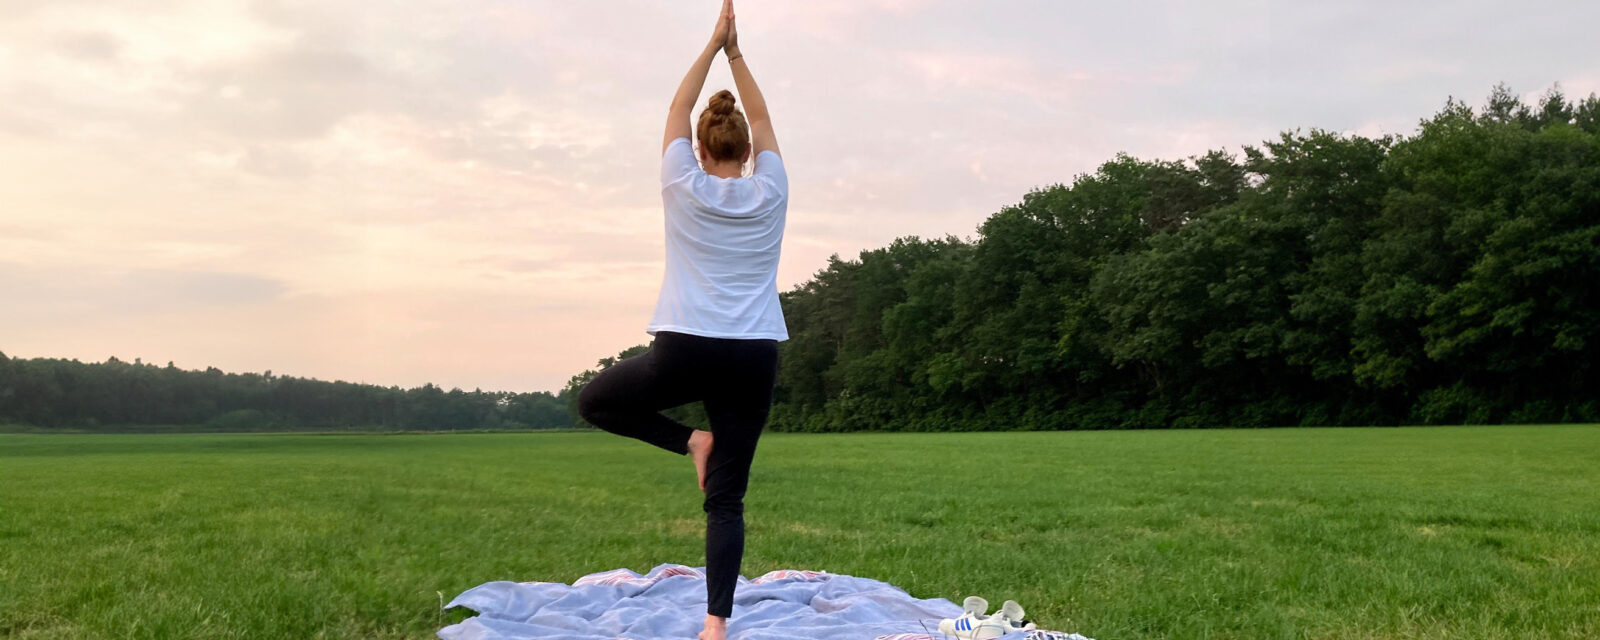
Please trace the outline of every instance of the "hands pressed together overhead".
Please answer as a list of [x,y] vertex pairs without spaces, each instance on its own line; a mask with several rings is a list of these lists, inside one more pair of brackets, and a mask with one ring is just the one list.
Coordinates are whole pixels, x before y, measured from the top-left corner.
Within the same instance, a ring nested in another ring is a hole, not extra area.
[[718,51],[724,52],[728,60],[744,115],[751,128],[752,152],[758,156],[763,150],[780,153],[765,100],[739,47],[736,23],[732,0],[724,0],[712,36],[680,83],[669,109],[662,149],[664,153],[675,139],[692,137],[693,131],[690,120],[694,105],[702,90],[711,65]]
[[730,59],[738,55],[738,49],[736,23],[732,0],[724,0],[722,9],[712,36],[710,44],[714,48],[722,49]]

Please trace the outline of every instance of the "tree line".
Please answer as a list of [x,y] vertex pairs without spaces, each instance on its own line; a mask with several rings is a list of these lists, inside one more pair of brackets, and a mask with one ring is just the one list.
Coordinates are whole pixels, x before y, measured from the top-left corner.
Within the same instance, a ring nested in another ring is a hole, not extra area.
[[[1453,99],[1409,136],[1368,137],[1317,130],[1288,132],[1236,155],[1219,150],[1180,161],[1148,161],[1121,155],[1069,183],[1037,189],[985,220],[975,238],[904,238],[849,260],[835,256],[813,278],[780,296],[792,339],[781,344],[779,381],[769,428],[780,431],[1062,429],[1600,421],[1600,303],[1592,292],[1600,269],[1600,98],[1571,102],[1556,88],[1530,106],[1501,85],[1477,111]],[[0,420],[41,425],[186,424],[447,429],[575,426],[575,393],[600,370],[647,348],[639,344],[573,377],[560,393],[515,394],[391,388],[218,371],[193,372],[113,361],[102,364],[0,358]],[[703,425],[703,413],[691,405],[672,414]]]
[[431,384],[409,389],[275,375],[271,372],[234,374],[208,367],[205,371],[181,370],[169,362],[164,368],[136,360],[132,364],[112,357],[102,364],[60,359],[9,359],[0,352],[0,423],[99,431],[144,430],[267,431],[290,430],[433,430],[573,428],[565,403],[549,392],[522,393],[446,390]]

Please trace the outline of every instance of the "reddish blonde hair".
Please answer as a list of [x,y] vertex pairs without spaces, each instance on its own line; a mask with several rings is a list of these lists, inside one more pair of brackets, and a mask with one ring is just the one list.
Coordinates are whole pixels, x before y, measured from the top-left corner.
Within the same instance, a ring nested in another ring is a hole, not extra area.
[[751,141],[748,125],[743,113],[736,107],[736,98],[729,90],[721,90],[711,97],[705,110],[701,113],[697,123],[696,132],[700,146],[713,160],[720,161],[734,160],[743,161],[750,148]]

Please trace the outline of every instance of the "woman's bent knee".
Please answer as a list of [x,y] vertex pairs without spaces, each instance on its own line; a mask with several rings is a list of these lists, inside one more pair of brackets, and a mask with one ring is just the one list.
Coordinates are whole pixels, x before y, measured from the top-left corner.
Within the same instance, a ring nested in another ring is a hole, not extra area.
[[595,390],[595,386],[591,383],[583,388],[579,393],[577,406],[580,417],[591,424],[603,427],[606,421],[605,416],[608,405],[602,394]]

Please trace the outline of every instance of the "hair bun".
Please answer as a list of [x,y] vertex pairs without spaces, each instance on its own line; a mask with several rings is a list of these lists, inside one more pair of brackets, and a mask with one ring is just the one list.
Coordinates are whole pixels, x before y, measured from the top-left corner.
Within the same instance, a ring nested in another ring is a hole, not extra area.
[[709,100],[706,109],[701,112],[695,130],[702,149],[715,160],[736,160],[742,163],[749,151],[751,141],[747,121],[736,107],[736,99],[732,92],[725,89],[717,92]]
[[736,109],[736,97],[729,91],[725,89],[719,91],[710,98],[707,108],[713,113],[719,115],[729,115],[734,113]]

